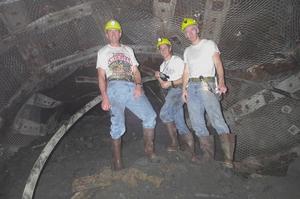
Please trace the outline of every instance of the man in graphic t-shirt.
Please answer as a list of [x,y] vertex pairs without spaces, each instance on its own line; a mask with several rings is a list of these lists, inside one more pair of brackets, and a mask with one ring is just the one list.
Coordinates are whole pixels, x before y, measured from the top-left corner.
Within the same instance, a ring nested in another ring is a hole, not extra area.
[[111,115],[111,129],[110,133],[112,140],[112,147],[113,153],[112,168],[115,170],[119,170],[123,168],[121,156],[121,137],[125,132],[125,116],[124,112],[126,108],[135,114],[138,118],[142,120],[144,139],[144,149],[146,154],[150,159],[154,159],[156,157],[154,151],[154,130],[156,123],[156,114],[144,93],[141,80],[141,75],[138,69],[138,63],[135,57],[133,50],[129,47],[120,43],[122,32],[121,26],[117,20],[109,20],[104,27],[108,44],[99,50],[97,56],[97,65],[99,85],[102,98],[102,102],[101,106],[104,111],[110,111]]
[[181,25],[181,29],[184,33],[186,38],[191,42],[191,45],[184,50],[184,59],[185,67],[183,75],[183,99],[187,102],[188,110],[191,121],[192,127],[199,139],[201,149],[204,153],[203,160],[212,160],[214,157],[214,141],[213,137],[209,135],[209,131],[206,127],[205,117],[204,113],[206,112],[212,125],[219,135],[222,149],[223,149],[225,166],[229,168],[233,168],[233,155],[235,143],[235,135],[230,133],[227,125],[223,117],[219,100],[219,95],[227,92],[227,88],[225,84],[224,75],[224,70],[220,55],[220,52],[216,44],[211,40],[201,39],[199,36],[199,30],[197,22],[191,18],[184,18]]
[[170,40],[167,38],[159,38],[157,42],[157,46],[164,60],[160,67],[160,71],[155,71],[155,76],[159,82],[161,86],[167,94],[165,97],[165,102],[160,111],[160,117],[163,122],[166,126],[171,142],[167,149],[168,152],[177,151],[178,148],[177,131],[187,145],[192,157],[191,159],[194,163],[198,160],[195,153],[194,146],[194,139],[192,134],[187,127],[185,122],[183,105],[184,103],[182,99],[182,75],[184,68],[184,64],[182,59],[172,53],[172,46]]

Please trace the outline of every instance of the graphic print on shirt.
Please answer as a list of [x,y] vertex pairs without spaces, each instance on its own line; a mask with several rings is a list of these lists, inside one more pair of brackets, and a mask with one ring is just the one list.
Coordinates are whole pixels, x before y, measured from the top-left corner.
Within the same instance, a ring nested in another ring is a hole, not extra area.
[[110,79],[122,79],[130,81],[134,80],[133,79],[131,67],[132,66],[131,59],[124,54],[122,53],[113,53],[113,55],[108,61],[108,67],[111,73]]

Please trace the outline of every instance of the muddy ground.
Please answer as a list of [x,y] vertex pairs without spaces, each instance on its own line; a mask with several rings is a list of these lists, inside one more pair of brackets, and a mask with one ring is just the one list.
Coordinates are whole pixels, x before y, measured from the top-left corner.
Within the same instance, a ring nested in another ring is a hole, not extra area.
[[[98,105],[75,124],[60,142],[46,164],[36,187],[34,199],[77,199],[81,198],[88,199],[108,198],[133,199],[143,198],[141,199],[191,198],[262,199],[300,199],[300,158],[295,159],[291,164],[285,176],[280,177],[255,174],[247,175],[236,173],[232,176],[225,172],[218,162],[197,165],[190,162],[187,154],[183,151],[169,153],[165,150],[167,139],[165,128],[159,119],[156,130],[156,152],[161,158],[160,163],[150,163],[145,159],[143,151],[142,131],[141,122],[131,113],[127,112],[127,131],[123,138],[123,159],[126,168],[119,172],[111,172],[110,167],[111,153],[109,131],[109,114],[101,111]],[[23,148],[11,158],[1,163],[1,186],[0,198],[7,199],[17,199],[21,198],[25,182],[34,163],[50,136],[47,136],[33,142],[30,146]]]

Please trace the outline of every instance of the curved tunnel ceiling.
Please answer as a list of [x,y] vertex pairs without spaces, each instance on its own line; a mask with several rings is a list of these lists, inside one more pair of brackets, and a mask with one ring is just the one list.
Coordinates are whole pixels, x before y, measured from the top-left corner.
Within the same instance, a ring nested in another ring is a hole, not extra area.
[[[230,93],[222,102],[226,119],[233,131],[240,135],[239,157],[243,158],[249,155],[258,154],[265,150],[274,151],[278,150],[276,144],[283,142],[289,146],[296,144],[300,134],[299,107],[299,62],[300,2],[291,0],[268,1],[250,0],[151,0],[143,1],[139,0],[129,1],[122,0],[92,1],[69,0],[65,1],[51,0],[32,1],[28,0],[5,0],[0,2],[0,65],[1,69],[0,78],[0,129],[8,135],[24,134],[26,128],[36,128],[37,134],[44,135],[49,130],[47,124],[57,124],[55,113],[60,113],[59,105],[51,106],[56,103],[70,101],[71,98],[64,99],[65,95],[80,97],[87,96],[82,100],[85,102],[94,97],[97,92],[95,81],[96,75],[95,66],[97,49],[106,44],[103,29],[103,23],[110,18],[116,18],[121,22],[123,29],[122,42],[133,47],[141,65],[141,70],[144,76],[148,76],[157,67],[161,60],[155,48],[155,40],[161,36],[167,36],[172,40],[174,53],[181,56],[188,43],[180,29],[180,23],[183,17],[194,17],[199,21],[202,37],[215,40],[221,49]],[[70,78],[75,85],[87,83],[95,85],[87,91],[67,89],[69,93],[55,89],[63,86]],[[263,140],[257,148],[253,148],[258,139]],[[278,135],[277,140],[273,140],[274,134]],[[41,118],[44,113],[47,117]]]

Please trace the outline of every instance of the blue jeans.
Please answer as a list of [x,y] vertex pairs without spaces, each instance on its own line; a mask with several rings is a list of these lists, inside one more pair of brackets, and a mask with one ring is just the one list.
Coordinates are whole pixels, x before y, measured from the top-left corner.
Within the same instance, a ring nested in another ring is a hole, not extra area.
[[[221,106],[217,95],[210,91],[207,86],[204,82],[189,82],[188,87],[188,96],[187,103],[189,115],[191,122],[192,127],[198,137],[203,136],[208,136],[209,132],[206,126],[205,115],[205,110],[206,112],[213,127],[214,127],[218,134],[224,134],[229,133],[229,129],[223,117],[221,110]],[[213,91],[215,88],[215,82],[209,82],[209,86]]]
[[116,80],[118,81],[109,81],[108,84],[107,91],[111,106],[110,112],[111,114],[111,130],[110,132],[112,139],[117,139],[121,137],[125,132],[126,128],[125,127],[125,108],[127,108],[139,118],[142,122],[143,128],[154,128],[156,124],[156,114],[147,98],[144,93],[143,95],[137,98],[134,97],[134,90],[136,85],[132,82],[124,81]]
[[182,89],[180,88],[173,88],[169,89],[166,97],[165,98],[165,102],[160,111],[160,116],[161,120],[165,123],[173,122],[174,121],[179,134],[181,135],[189,133],[189,130],[185,123],[183,107],[182,93]]

